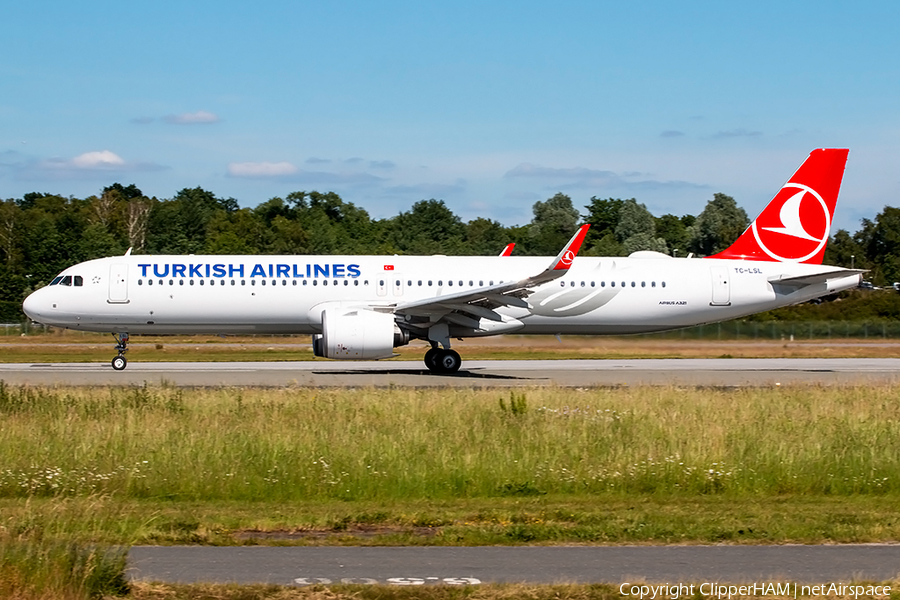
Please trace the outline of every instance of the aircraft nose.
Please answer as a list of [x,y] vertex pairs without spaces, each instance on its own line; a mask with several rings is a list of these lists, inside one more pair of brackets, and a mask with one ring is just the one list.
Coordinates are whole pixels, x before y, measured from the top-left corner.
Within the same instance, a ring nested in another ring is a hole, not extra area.
[[23,310],[27,317],[33,321],[40,322],[47,314],[47,303],[46,299],[42,298],[41,290],[37,290],[28,296],[23,303]]

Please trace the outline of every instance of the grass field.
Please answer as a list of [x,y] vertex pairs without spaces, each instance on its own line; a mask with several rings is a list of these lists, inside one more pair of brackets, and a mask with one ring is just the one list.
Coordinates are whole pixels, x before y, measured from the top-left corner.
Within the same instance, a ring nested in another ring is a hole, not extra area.
[[[88,574],[115,572],[116,557],[102,548],[141,543],[262,544],[510,544],[880,542],[900,540],[900,388],[891,386],[822,388],[807,386],[755,389],[662,388],[481,390],[419,389],[308,389],[46,388],[0,386],[0,595],[32,581],[56,581],[62,589],[115,589],[116,578],[89,579]],[[47,565],[64,564],[59,574],[47,571]]]

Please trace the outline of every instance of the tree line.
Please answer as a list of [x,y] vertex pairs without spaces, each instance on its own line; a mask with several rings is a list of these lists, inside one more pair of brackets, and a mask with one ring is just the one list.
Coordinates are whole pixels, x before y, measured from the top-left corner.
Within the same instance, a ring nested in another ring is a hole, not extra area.
[[[638,200],[592,197],[580,212],[570,197],[561,193],[534,204],[531,223],[509,227],[484,217],[465,222],[438,199],[422,200],[392,218],[372,219],[366,210],[332,192],[300,191],[273,198],[253,208],[241,208],[234,198],[221,198],[199,187],[182,189],[168,200],[145,196],[136,186],[116,183],[102,189],[100,194],[81,199],[34,192],[0,202],[0,321],[9,322],[21,319],[20,304],[27,294],[45,284],[67,266],[94,258],[123,254],[130,247],[135,254],[397,254],[497,255],[507,243],[516,242],[515,255],[555,255],[582,222],[592,224],[581,253],[591,256],[625,256],[637,250],[652,250],[676,256],[713,254],[728,247],[750,223],[746,212],[728,195],[716,193],[699,215],[654,215]],[[836,231],[826,250],[825,263],[871,269],[871,278],[877,285],[900,281],[900,208],[887,207],[872,220],[863,219],[858,232]]]

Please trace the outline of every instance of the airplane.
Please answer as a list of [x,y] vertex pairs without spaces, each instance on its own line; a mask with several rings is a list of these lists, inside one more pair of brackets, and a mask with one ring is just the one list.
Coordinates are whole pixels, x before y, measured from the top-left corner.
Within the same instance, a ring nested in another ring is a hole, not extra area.
[[815,149],[811,154],[740,237],[726,250],[705,258],[676,258],[653,251],[637,251],[626,257],[577,257],[589,225],[581,226],[556,257],[470,256],[193,256],[127,255],[90,260],[67,268],[48,284],[27,297],[22,309],[34,322],[76,330],[112,333],[117,342],[112,367],[120,371],[128,365],[125,356],[130,334],[311,334],[314,355],[337,360],[374,360],[394,357],[394,349],[419,339],[431,344],[423,359],[430,372],[446,374],[457,372],[463,359],[451,346],[451,339],[509,334],[630,334],[668,330],[732,319],[810,300],[860,285],[863,270],[821,265],[849,150]]

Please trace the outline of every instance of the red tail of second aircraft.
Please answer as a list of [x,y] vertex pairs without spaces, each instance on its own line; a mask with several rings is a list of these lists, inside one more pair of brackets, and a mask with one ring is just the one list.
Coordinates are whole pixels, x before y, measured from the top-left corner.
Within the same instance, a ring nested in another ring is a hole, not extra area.
[[821,264],[830,233],[831,224],[849,150],[845,149],[816,149],[812,153],[741,236],[727,249],[708,258],[756,260]]

